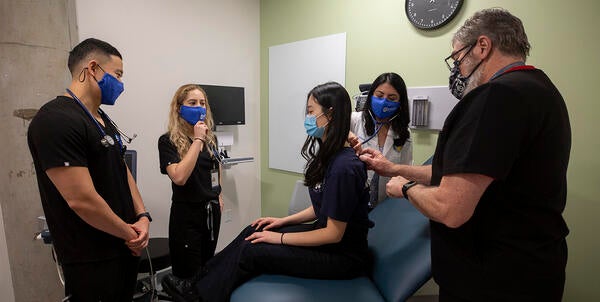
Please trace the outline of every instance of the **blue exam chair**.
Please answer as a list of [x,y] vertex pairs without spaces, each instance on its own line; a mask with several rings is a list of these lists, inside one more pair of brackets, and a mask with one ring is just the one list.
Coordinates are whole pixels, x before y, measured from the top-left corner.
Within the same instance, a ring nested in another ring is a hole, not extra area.
[[388,198],[374,209],[370,214],[370,219],[375,222],[375,226],[369,232],[368,239],[374,262],[372,273],[368,276],[347,280],[330,280],[308,279],[279,275],[261,275],[243,284],[233,292],[230,302],[251,302],[255,301],[268,302],[297,302],[320,301],[336,302],[359,301],[404,301],[415,293],[431,276],[429,224],[428,219],[419,212],[405,199]]

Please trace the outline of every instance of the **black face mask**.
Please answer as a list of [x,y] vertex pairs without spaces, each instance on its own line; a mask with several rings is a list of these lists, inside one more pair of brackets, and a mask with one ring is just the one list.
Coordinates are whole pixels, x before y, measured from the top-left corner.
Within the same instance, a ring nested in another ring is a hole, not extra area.
[[465,90],[469,82],[469,79],[477,69],[483,61],[480,61],[471,72],[467,77],[461,75],[459,66],[462,60],[458,60],[454,62],[454,65],[450,72],[449,81],[449,88],[452,94],[458,99],[462,99]]

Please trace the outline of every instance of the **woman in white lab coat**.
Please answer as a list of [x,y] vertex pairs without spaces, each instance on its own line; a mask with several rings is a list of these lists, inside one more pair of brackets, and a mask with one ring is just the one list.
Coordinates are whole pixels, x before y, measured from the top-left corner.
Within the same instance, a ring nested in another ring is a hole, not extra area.
[[[369,90],[367,98],[362,111],[351,113],[351,138],[353,133],[361,144],[361,149],[370,148],[379,150],[386,158],[394,163],[412,165],[412,144],[410,139],[408,98],[406,86],[402,78],[397,73],[384,73],[377,77],[373,82]],[[371,189],[370,206],[374,207],[386,197],[386,184],[390,178],[377,175],[374,171],[368,170],[368,179]]]

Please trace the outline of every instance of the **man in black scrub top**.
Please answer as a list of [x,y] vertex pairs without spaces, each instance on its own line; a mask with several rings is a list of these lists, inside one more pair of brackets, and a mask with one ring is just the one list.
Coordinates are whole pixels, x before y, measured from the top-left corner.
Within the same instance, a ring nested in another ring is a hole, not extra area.
[[377,150],[366,150],[360,157],[379,174],[394,176],[387,184],[387,195],[406,198],[431,220],[432,260],[433,277],[440,288],[440,301],[561,301],[564,287],[567,256],[566,238],[568,229],[562,216],[566,201],[566,173],[569,159],[571,136],[568,114],[563,97],[544,72],[525,63],[530,46],[521,21],[502,8],[481,10],[466,21],[452,39],[453,51],[446,61],[451,72],[450,89],[460,101],[448,116],[440,133],[432,166],[406,166],[389,163]]
[[45,104],[33,119],[28,130],[28,142],[36,170],[41,200],[58,259],[62,266],[65,279],[65,294],[70,297],[69,301],[132,301],[136,280],[140,253],[147,246],[150,215],[146,211],[140,194],[133,178],[123,159],[124,148],[122,139],[116,126],[100,108],[100,104],[113,105],[123,89],[121,78],[123,74],[122,56],[115,48],[106,42],[90,38],[75,46],[69,55],[68,66],[72,76],[72,82],[64,94]]

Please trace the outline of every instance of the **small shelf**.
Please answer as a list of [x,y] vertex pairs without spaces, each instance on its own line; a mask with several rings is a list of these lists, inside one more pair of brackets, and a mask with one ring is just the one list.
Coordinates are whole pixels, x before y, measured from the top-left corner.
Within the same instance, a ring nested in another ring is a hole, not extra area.
[[239,158],[223,158],[221,161],[224,167],[227,168],[233,165],[235,165],[240,163],[253,162],[255,158],[251,157],[241,157]]

